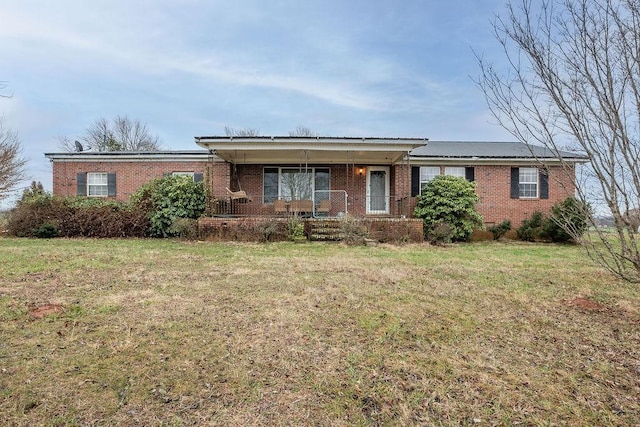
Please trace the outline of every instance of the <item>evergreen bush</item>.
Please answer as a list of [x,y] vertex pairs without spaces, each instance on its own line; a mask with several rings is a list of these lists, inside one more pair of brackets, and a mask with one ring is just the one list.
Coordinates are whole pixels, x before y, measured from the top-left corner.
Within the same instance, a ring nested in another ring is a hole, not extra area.
[[[414,213],[415,217],[423,219],[425,236],[429,240],[436,238],[445,240],[449,238],[453,241],[468,241],[475,228],[480,230],[483,226],[483,218],[477,211],[475,206],[479,200],[475,192],[475,184],[462,178],[444,175],[436,177],[425,186],[419,196]],[[446,227],[436,230],[440,224],[447,224],[450,229],[450,237],[444,232]]]
[[149,219],[150,223],[149,234],[154,237],[166,237],[178,235],[176,231],[171,229],[173,223],[180,218],[198,219],[204,212],[206,205],[205,189],[202,182],[194,182],[189,176],[169,176],[156,179],[146,184],[137,191],[132,198],[132,203],[140,210],[149,213]]

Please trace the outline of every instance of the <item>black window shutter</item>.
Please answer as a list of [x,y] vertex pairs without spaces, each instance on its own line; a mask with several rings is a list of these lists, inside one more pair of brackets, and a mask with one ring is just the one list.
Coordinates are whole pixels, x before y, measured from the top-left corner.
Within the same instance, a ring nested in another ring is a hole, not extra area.
[[471,182],[475,181],[475,177],[474,173],[475,168],[473,167],[465,167],[465,178],[466,180]]
[[116,174],[114,173],[108,173],[107,175],[108,195],[109,196],[116,196]]
[[519,197],[519,168],[515,167],[511,167],[511,186],[510,191],[512,200],[513,199],[518,199]]
[[198,183],[203,181],[203,173],[194,173],[194,182]]
[[80,196],[86,196],[87,194],[87,175],[88,174],[80,172],[82,173],[77,173],[77,195]]
[[411,170],[411,196],[414,197],[419,195],[420,193],[420,168],[418,167],[412,167]]
[[547,199],[549,198],[548,177],[547,172],[544,170],[540,169],[539,171],[540,191],[540,199]]

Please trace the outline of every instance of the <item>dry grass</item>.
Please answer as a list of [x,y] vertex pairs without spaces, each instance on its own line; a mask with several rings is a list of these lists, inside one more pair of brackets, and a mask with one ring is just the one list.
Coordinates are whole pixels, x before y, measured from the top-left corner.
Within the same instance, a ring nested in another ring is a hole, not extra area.
[[[155,240],[32,240],[0,238],[0,424],[21,426],[48,425],[482,425],[636,425],[640,423],[640,287],[622,283],[591,265],[578,248],[551,245],[484,243],[437,248],[422,246],[349,247],[337,245],[279,243],[266,245],[191,243]],[[57,308],[41,317],[29,315],[47,304]]]

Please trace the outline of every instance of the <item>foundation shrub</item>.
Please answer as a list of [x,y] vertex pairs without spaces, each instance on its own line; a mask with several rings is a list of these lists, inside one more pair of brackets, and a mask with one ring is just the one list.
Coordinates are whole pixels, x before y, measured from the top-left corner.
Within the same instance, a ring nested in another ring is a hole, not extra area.
[[178,218],[197,219],[204,213],[206,206],[205,190],[202,182],[196,183],[188,176],[168,176],[154,180],[141,187],[132,197],[132,203],[140,210],[149,212],[149,219],[150,223],[149,234],[154,237],[165,237],[176,236],[176,231],[171,229],[172,225]]
[[294,216],[289,217],[287,225],[288,231],[288,236],[289,240],[294,241],[300,241],[306,239],[304,225],[304,223],[300,217],[294,215]]
[[148,221],[146,212],[141,211],[134,206],[108,199],[80,197],[55,197],[48,193],[25,193],[22,198],[10,212],[7,227],[9,234],[20,237],[53,237],[57,236],[70,237],[144,237],[148,228]]
[[511,221],[506,219],[499,224],[494,225],[490,227],[489,227],[488,231],[490,231],[493,235],[493,240],[498,240],[503,237],[506,233],[510,231],[512,227]]
[[40,238],[53,238],[59,236],[58,227],[54,224],[49,222],[45,222],[36,228],[32,230],[33,237]]
[[542,235],[554,242],[562,243],[579,241],[586,230],[587,226],[587,218],[589,207],[573,197],[567,197],[564,201],[556,203],[552,208],[550,216],[544,220],[541,231]]
[[36,237],[37,230],[45,224],[50,224],[57,228],[61,214],[66,208],[63,199],[55,198],[50,193],[32,194],[25,192],[22,198],[8,214],[7,225],[7,230],[8,234],[19,237]]
[[444,175],[436,177],[425,186],[418,198],[414,213],[415,217],[423,219],[425,236],[429,241],[442,239],[456,241],[468,241],[474,230],[483,228],[483,219],[476,209],[476,205],[479,200],[475,190],[475,184],[462,178]]
[[535,211],[530,218],[523,221],[520,227],[516,229],[516,233],[519,240],[532,242],[540,239],[543,237],[542,232],[542,228],[544,217],[542,213],[538,211]]

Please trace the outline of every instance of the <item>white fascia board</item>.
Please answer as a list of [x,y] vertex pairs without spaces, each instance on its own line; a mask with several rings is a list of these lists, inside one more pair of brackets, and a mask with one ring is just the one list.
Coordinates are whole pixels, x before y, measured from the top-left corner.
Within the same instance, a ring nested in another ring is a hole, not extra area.
[[222,162],[224,161],[211,153],[193,154],[170,154],[166,153],[146,154],[120,154],[116,155],[110,154],[86,154],[64,153],[45,153],[45,157],[52,161],[75,162],[134,162],[138,161],[149,162],[201,162],[212,161]]
[[196,142],[200,147],[221,152],[226,151],[287,151],[291,150],[302,151],[385,151],[408,152],[416,148],[427,144],[427,140],[417,139],[393,139],[343,138],[274,138],[213,138],[202,137],[196,138]]
[[452,158],[448,157],[444,158],[438,158],[410,157],[409,162],[415,166],[425,166],[446,164],[469,165],[497,165],[501,166],[508,165],[520,165],[524,164],[528,165],[545,163],[550,164],[555,164],[570,163],[581,164],[588,163],[588,160],[583,158],[565,158],[561,160],[554,158],[476,158],[468,157]]

